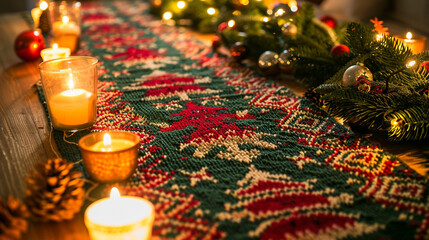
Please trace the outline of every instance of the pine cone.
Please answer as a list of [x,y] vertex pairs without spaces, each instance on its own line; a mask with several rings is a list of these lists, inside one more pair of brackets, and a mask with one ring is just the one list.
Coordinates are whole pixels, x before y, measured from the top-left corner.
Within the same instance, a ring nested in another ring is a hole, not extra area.
[[79,211],[83,203],[84,189],[83,191],[84,180],[80,178],[82,173],[75,171],[71,171],[73,164],[60,159],[50,159],[46,164],[40,163],[35,166],[37,171],[32,171],[26,180],[28,185],[27,185],[25,202],[33,217],[38,220],[45,221],[59,221],[72,219],[75,213]]
[[43,34],[46,34],[50,32],[51,28],[50,20],[49,18],[49,14],[48,10],[44,10],[40,16],[39,20],[39,24],[38,28],[40,28]]
[[26,218],[30,215],[25,205],[22,204],[19,200],[15,199],[10,195],[6,204],[3,200],[4,199],[0,199],[0,240],[12,240],[21,238],[21,234],[27,230],[27,223]]

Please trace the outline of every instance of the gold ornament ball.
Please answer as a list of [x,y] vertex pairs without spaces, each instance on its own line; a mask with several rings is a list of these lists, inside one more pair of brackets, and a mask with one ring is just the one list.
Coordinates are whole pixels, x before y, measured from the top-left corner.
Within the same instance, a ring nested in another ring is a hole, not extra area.
[[286,50],[285,50],[281,53],[280,53],[278,61],[279,61],[279,67],[282,71],[283,72],[289,74],[293,73],[294,69],[294,67],[292,64],[292,57],[290,51]]
[[260,55],[258,62],[258,65],[260,69],[264,74],[269,75],[274,75],[278,73],[279,71],[279,65],[278,67],[279,59],[279,55],[276,53],[272,51],[266,51]]
[[353,65],[351,66],[344,72],[342,80],[343,86],[347,86],[345,87],[352,86],[356,86],[358,78],[363,75],[370,81],[374,80],[373,79],[373,76],[370,70],[366,67],[362,65],[356,64],[358,65]]
[[298,30],[296,25],[291,23],[287,23],[283,25],[281,29],[284,36],[291,37],[295,36],[297,34]]

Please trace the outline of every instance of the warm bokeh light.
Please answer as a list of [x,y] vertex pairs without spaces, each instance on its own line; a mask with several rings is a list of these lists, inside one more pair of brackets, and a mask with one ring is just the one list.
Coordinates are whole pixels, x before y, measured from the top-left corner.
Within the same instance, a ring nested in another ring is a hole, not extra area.
[[247,6],[249,4],[249,0],[240,0],[240,4],[245,5],[243,6]]
[[213,8],[211,7],[207,9],[207,13],[210,15],[214,15],[216,12],[217,11]]
[[414,60],[410,60],[412,61],[409,61],[406,65],[407,68],[411,68],[415,66],[416,65],[416,61]]
[[290,1],[288,4],[292,12],[296,12],[298,10],[298,6],[296,1]]
[[44,11],[45,10],[48,8],[48,3],[46,1],[42,1],[41,3],[40,1],[39,8]]
[[228,23],[228,27],[232,28],[233,27],[235,26],[235,21],[233,20],[229,20]]
[[163,15],[163,19],[166,20],[170,20],[172,17],[173,16],[171,12],[165,12]]
[[53,43],[52,47],[54,50],[58,49],[58,44],[57,43]]
[[181,9],[185,8],[186,5],[184,1],[181,1],[177,2],[177,6],[180,10]]
[[237,10],[235,10],[235,12],[234,10],[232,14],[235,16],[241,15],[241,12]]
[[269,18],[268,17],[264,17],[262,20],[264,21],[262,22],[268,22],[269,20]]
[[280,17],[278,16],[282,16],[285,12],[285,10],[281,8],[280,8],[275,12],[275,16]]
[[162,0],[154,0],[153,3],[154,6],[158,7],[162,4]]

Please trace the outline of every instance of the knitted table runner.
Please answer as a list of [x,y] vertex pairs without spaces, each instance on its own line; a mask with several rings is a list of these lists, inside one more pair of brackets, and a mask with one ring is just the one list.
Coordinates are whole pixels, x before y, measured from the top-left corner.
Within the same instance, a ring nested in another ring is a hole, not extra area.
[[[115,130],[132,132],[140,136],[138,168],[129,181],[118,185],[122,194],[139,196],[149,200],[155,205],[156,215],[153,230],[153,238],[182,239],[421,239],[429,237],[429,197],[426,180],[396,158],[358,137],[306,100],[299,97],[289,90],[259,76],[247,68],[233,68],[228,66],[229,59],[221,57],[210,48],[194,39],[187,30],[164,25],[147,13],[149,5],[141,2],[116,1],[83,4],[83,37],[78,55],[96,56],[100,62],[100,73],[98,91],[97,122],[89,131]],[[64,141],[61,133],[56,131],[56,141],[63,157],[71,161],[78,161],[81,157],[77,147]],[[76,141],[87,131],[71,137],[70,141]]]

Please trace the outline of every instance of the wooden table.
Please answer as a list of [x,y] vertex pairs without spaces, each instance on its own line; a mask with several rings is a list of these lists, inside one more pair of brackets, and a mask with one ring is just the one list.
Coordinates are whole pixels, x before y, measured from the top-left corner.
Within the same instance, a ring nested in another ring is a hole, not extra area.
[[[28,175],[28,171],[33,169],[34,164],[55,157],[56,148],[54,143],[50,144],[50,130],[45,112],[41,103],[34,85],[39,79],[38,65],[40,60],[32,62],[23,62],[15,55],[13,47],[15,38],[20,32],[30,29],[29,25],[20,14],[6,14],[0,16],[0,122],[0,196],[4,199],[9,195],[22,199],[26,185],[24,178]],[[22,239],[76,239],[83,240],[88,239],[88,234],[83,222],[83,207],[81,212],[72,220],[59,223],[29,223],[29,229]],[[377,138],[371,138],[377,145],[396,155],[423,175],[428,172],[429,168],[420,163],[426,161],[423,154],[426,150],[429,154],[429,147],[427,143],[409,143],[405,144],[389,143]],[[299,95],[303,94],[304,88],[295,82],[291,81],[278,81],[293,90]],[[203,41],[208,42],[208,38],[197,34]]]

